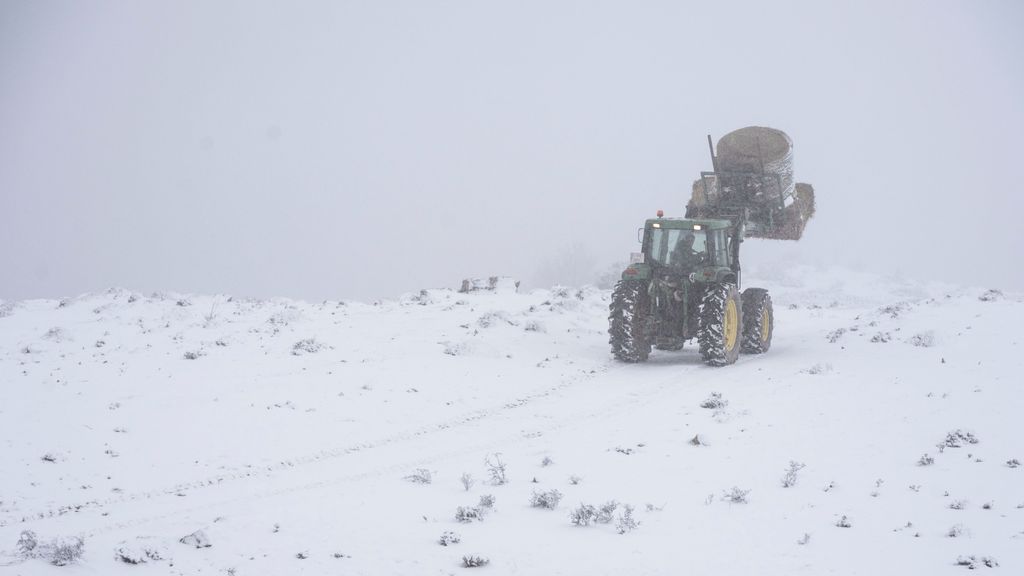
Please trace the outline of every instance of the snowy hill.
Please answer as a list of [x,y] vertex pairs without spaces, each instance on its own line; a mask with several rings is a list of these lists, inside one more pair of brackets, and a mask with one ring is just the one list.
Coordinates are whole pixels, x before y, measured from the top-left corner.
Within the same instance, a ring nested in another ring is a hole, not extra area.
[[[1021,296],[976,289],[921,285],[838,271],[795,270],[770,282],[777,326],[771,351],[719,370],[702,365],[692,345],[679,352],[655,352],[645,365],[615,364],[606,343],[608,293],[593,288],[466,294],[436,289],[377,304],[242,300],[221,296],[151,295],[119,290],[67,299],[0,303],[0,570],[11,574],[463,574],[463,556],[486,557],[485,574],[956,574],[972,566],[1014,575],[1024,571],[1024,396],[1019,331],[1024,315]],[[50,565],[56,549],[74,549],[79,537],[85,553],[65,567]],[[460,542],[438,543],[450,531]]]

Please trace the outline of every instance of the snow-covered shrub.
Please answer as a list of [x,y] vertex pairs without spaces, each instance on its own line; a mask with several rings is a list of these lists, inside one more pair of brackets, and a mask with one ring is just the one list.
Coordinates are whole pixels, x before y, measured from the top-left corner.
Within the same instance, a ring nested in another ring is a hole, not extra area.
[[203,530],[198,530],[178,540],[182,543],[197,548],[207,548],[213,546]]
[[486,514],[484,509],[477,507],[469,507],[459,506],[456,511],[455,516],[456,521],[463,523],[470,523],[474,521],[482,521]]
[[832,331],[827,334],[826,338],[829,343],[834,343],[838,341],[846,332],[846,328],[839,328]]
[[166,559],[163,551],[156,547],[140,543],[130,544],[123,542],[114,549],[114,559],[121,562],[134,565],[146,563],[150,561],[158,561]]
[[412,474],[405,476],[404,479],[411,482],[421,484],[432,484],[432,474],[430,470],[421,468],[415,470]]
[[1015,468],[1020,467],[1021,463],[1018,459],[1014,458],[1007,461],[1006,465],[1011,468]]
[[568,479],[569,483],[574,486],[580,484],[581,480],[582,482],[582,477],[581,477],[577,475],[570,475]]
[[967,501],[963,500],[955,500],[949,503],[948,508],[954,510],[964,510],[967,506]]
[[492,510],[496,501],[495,497],[489,494],[485,494],[480,496],[478,508],[486,510]]
[[571,523],[577,526],[588,526],[596,518],[597,510],[594,506],[581,503],[578,507],[571,510],[569,516]]
[[22,531],[16,545],[17,555],[24,559],[34,558],[43,560],[57,566],[65,566],[79,560],[84,552],[84,539],[76,536],[68,537],[58,537],[46,542],[39,542],[38,538],[33,531]]
[[965,530],[964,526],[961,524],[956,524],[947,531],[946,536],[950,538],[955,538],[960,536],[964,534]]
[[524,326],[524,330],[529,332],[546,333],[546,328],[544,324],[538,321],[534,320],[528,320]]
[[52,341],[57,343],[62,342],[68,338],[67,332],[63,328],[59,327],[51,327],[42,337],[43,339]]
[[986,556],[978,557],[971,555],[969,556],[960,556],[957,558],[956,565],[960,566],[964,566],[972,570],[978,567],[983,566],[990,568],[998,567],[999,565],[995,558]]
[[538,492],[534,491],[531,497],[530,502],[531,507],[549,509],[555,509],[558,505],[563,496],[562,493],[553,489],[545,492]]
[[196,350],[194,351],[186,351],[183,356],[184,359],[191,360],[195,360],[207,354],[201,350]]
[[503,311],[493,311],[484,314],[478,318],[477,325],[481,328],[489,328],[501,324],[516,325],[516,322],[509,318],[508,314]]
[[439,539],[438,543],[442,546],[448,546],[459,543],[461,541],[461,537],[456,533],[452,531],[445,531]]
[[723,500],[733,504],[747,504],[747,496],[752,490],[743,490],[735,486],[732,488],[724,492],[722,498]]
[[506,470],[506,465],[501,459],[501,453],[495,453],[486,457],[484,462],[489,474],[492,485],[505,485],[508,481]]
[[935,345],[935,337],[933,331],[924,331],[926,332],[919,333],[911,337],[908,341],[911,345],[919,347],[931,347]]
[[467,555],[462,557],[463,566],[467,568],[481,567],[489,564],[490,560],[486,557],[481,556],[477,555]]
[[852,524],[848,517],[844,515],[834,524],[838,527],[843,528],[851,528]]
[[817,375],[826,374],[832,372],[833,368],[831,364],[827,363],[817,363],[802,372],[812,375]]
[[[610,523],[614,518],[614,514],[619,505],[617,501],[612,500],[597,508],[597,513],[594,519],[596,523],[606,524]],[[632,509],[630,506],[630,512]]]
[[460,356],[468,352],[469,348],[467,344],[446,341],[441,343],[444,347],[443,351],[445,355],[456,356]]
[[467,473],[463,473],[460,478],[460,480],[463,486],[465,491],[469,491],[473,486],[476,483],[471,474]]
[[3,318],[12,315],[14,310],[14,302],[0,302],[0,318]]
[[41,548],[46,558],[51,564],[58,566],[64,566],[72,563],[81,558],[84,552],[84,541],[82,537],[75,537],[57,538]]
[[983,293],[984,294],[979,295],[978,300],[986,302],[995,301],[999,300],[1003,298],[1003,292],[997,289],[990,289]]
[[703,401],[700,405],[702,408],[711,409],[723,409],[727,407],[729,403],[728,400],[724,400],[720,392],[712,392],[708,398]]
[[32,557],[38,545],[38,540],[34,531],[22,531],[16,545],[16,549],[19,556],[26,558]]
[[934,458],[929,455],[930,454],[925,453],[920,458],[917,463],[918,466],[928,466],[934,464]]
[[797,473],[806,466],[805,464],[791,460],[787,469],[781,481],[783,487],[788,488],[794,486],[797,481]]
[[545,456],[541,462],[541,467],[546,467],[551,466],[554,462],[550,457],[546,456]]
[[879,332],[872,336],[869,342],[876,343],[885,343],[889,342],[891,338],[891,334],[888,332]]
[[623,512],[620,514],[616,523],[616,530],[618,534],[624,534],[633,530],[639,526],[639,522],[633,518],[634,507],[628,504],[623,506]]
[[809,543],[811,537],[809,533],[805,533],[802,538],[798,539],[797,542],[798,545],[805,545]]
[[962,447],[963,443],[972,444],[976,444],[980,441],[970,432],[964,432],[961,428],[948,433],[943,443],[945,447],[957,448]]
[[319,342],[314,338],[310,338],[297,341],[292,348],[292,355],[298,355],[316,353],[325,348],[325,345]]

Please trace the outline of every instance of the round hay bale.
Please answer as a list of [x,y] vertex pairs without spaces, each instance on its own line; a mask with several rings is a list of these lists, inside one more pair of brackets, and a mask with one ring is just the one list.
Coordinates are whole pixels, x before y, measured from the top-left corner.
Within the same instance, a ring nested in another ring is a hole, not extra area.
[[783,131],[766,127],[751,126],[739,129],[724,135],[717,143],[718,169],[725,172],[747,172],[760,174],[763,170],[765,174],[778,176],[781,188],[776,184],[769,185],[768,195],[777,198],[786,198],[792,195],[794,191],[793,162],[793,142]]

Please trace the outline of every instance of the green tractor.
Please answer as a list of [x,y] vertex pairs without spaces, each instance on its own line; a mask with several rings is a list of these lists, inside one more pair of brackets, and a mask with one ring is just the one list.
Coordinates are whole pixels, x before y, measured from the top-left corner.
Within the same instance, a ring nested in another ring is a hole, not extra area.
[[735,131],[719,140],[717,155],[709,137],[714,171],[701,173],[701,179],[695,182],[685,218],[668,218],[659,210],[656,218],[647,220],[641,232],[642,251],[634,254],[613,292],[609,320],[610,345],[615,358],[624,362],[645,362],[652,350],[680,350],[686,341],[696,337],[701,358],[712,367],[733,364],[741,353],[758,354],[769,351],[775,326],[771,297],[765,288],[747,288],[741,292],[740,246],[745,237],[798,240],[814,210],[812,187],[792,180],[792,143],[784,133],[768,128],[752,127]]

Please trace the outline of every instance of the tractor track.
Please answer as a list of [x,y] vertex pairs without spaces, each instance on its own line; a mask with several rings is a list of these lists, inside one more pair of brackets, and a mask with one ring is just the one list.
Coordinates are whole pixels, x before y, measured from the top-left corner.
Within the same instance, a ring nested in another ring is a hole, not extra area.
[[[206,478],[177,484],[165,488],[128,493],[100,500],[93,500],[0,518],[0,528],[14,525],[31,526],[36,523],[80,512],[103,510],[134,502],[146,502],[179,497],[208,489],[251,481],[369,450],[391,446],[448,432],[456,432],[465,427],[488,419],[503,416],[602,377],[635,367],[607,362],[593,372],[569,377],[559,383],[497,405],[468,412],[458,416],[385,437],[295,457],[270,465],[255,468],[241,467],[229,472]],[[175,507],[169,512],[110,523],[86,532],[82,536],[93,536],[197,512],[207,512],[211,509],[269,499],[278,496],[315,490],[387,475],[404,473],[413,468],[473,452],[484,453],[561,430],[585,425],[593,421],[628,412],[644,405],[659,401],[668,392],[676,390],[680,375],[676,370],[701,367],[672,365],[672,377],[657,378],[640,388],[630,388],[603,400],[598,407],[567,415],[544,425],[501,435],[470,445],[433,453],[422,458],[404,460],[358,472],[277,487],[233,498],[219,498],[215,501],[192,506]]]

